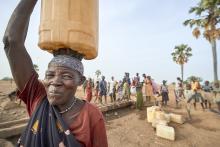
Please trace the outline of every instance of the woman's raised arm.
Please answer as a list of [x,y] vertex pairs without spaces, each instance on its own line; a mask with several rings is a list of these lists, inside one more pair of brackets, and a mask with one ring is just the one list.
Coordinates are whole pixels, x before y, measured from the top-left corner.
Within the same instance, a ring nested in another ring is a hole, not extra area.
[[34,70],[32,61],[29,55],[26,50],[25,45],[24,46],[27,33],[30,17],[30,16],[37,1],[38,0],[20,0],[19,4],[17,6],[12,14],[7,26],[4,36],[3,41],[4,45],[4,49],[9,62],[12,74],[18,89],[21,91],[30,77],[33,71]]

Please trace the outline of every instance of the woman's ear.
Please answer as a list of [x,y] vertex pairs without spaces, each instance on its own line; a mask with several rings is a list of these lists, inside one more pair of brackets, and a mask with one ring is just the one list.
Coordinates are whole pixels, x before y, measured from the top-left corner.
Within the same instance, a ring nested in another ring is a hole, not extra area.
[[80,81],[79,80],[78,86],[82,85],[84,82],[86,78],[84,77],[86,76],[81,76]]

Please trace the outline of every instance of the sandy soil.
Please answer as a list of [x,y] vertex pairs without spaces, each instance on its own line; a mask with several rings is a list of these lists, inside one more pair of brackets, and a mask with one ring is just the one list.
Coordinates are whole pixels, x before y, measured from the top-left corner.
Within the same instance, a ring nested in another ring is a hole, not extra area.
[[[220,147],[220,116],[215,113],[211,112],[207,109],[204,112],[198,104],[197,110],[192,110],[192,120],[189,122],[186,111],[184,108],[184,104],[182,104],[182,107],[178,109],[175,108],[174,99],[172,92],[170,94],[170,101],[168,106],[163,110],[167,112],[172,112],[184,115],[187,120],[184,124],[180,125],[181,124],[170,123],[170,126],[174,126],[176,134],[176,141],[171,141],[159,138],[155,134],[155,132],[150,123],[147,122],[146,117],[146,107],[144,107],[142,111],[138,111],[132,108],[128,108],[114,111],[104,114],[106,120],[106,124],[109,147],[208,147]],[[3,110],[0,106],[0,122],[22,118],[27,116],[24,105],[18,106],[8,110]],[[11,90],[15,89],[15,85],[7,82],[0,81],[0,104],[8,100],[8,98],[3,98],[5,94],[9,93]],[[81,97],[84,95],[81,89],[79,89],[77,95]]]
[[[193,113],[192,118],[193,116],[193,121],[188,121],[184,124],[180,125],[181,124],[170,123],[170,126],[174,126],[176,133],[176,141],[170,141],[157,137],[154,130],[151,126],[151,124],[146,122],[146,110],[141,111],[131,110],[127,109],[119,112],[117,117],[113,119],[108,119],[106,124],[109,144],[110,147],[155,147],[153,146],[162,147],[173,147],[171,146],[180,147],[208,147],[206,146],[215,147],[220,147],[220,141],[219,139],[220,135],[220,128],[219,123],[220,121],[219,116],[210,112],[206,111],[199,110]],[[174,112],[180,114],[187,115],[181,110],[177,110],[168,108],[169,112]]]

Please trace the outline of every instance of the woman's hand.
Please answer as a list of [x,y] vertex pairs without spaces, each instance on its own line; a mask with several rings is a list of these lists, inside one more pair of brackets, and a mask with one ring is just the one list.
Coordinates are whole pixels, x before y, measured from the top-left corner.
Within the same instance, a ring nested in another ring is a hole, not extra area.
[[59,147],[65,147],[64,143],[62,142],[60,142],[59,145]]

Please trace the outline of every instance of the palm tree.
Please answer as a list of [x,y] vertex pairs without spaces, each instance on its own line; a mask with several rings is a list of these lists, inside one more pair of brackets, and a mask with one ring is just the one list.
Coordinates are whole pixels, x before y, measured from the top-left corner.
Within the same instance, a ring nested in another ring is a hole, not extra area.
[[183,82],[183,74],[184,64],[188,62],[189,57],[191,57],[192,56],[191,51],[192,51],[191,47],[187,47],[189,46],[185,44],[180,44],[182,45],[175,46],[174,50],[171,54],[173,57],[173,61],[180,65],[181,67],[181,78]]
[[198,77],[193,75],[189,77],[188,76],[187,81],[190,82],[194,79],[200,82],[202,82],[204,80],[200,77]]
[[95,75],[97,76],[97,80],[100,75],[101,75],[101,71],[100,70],[96,70]]
[[202,0],[196,5],[198,6],[192,7],[189,11],[189,13],[195,13],[196,17],[196,19],[190,19],[186,20],[183,24],[186,26],[189,25],[193,30],[192,34],[197,38],[200,36],[201,32],[202,31],[203,31],[203,35],[210,43],[212,48],[213,60],[214,81],[214,82],[218,81],[217,58],[216,44],[216,40],[220,38],[220,28],[217,28],[217,26],[220,21],[220,0]]

